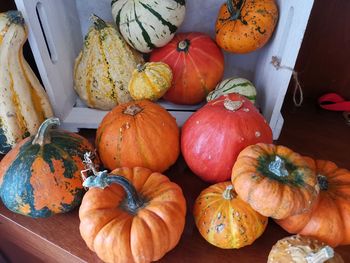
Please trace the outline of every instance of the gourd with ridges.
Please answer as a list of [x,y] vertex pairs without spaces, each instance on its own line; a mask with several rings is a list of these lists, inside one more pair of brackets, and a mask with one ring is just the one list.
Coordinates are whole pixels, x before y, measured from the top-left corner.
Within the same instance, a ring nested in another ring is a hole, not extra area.
[[240,248],[252,244],[264,231],[268,223],[268,219],[252,209],[251,206],[238,197],[231,183],[229,182],[223,182],[211,186],[203,190],[195,201],[193,213],[196,225],[201,235],[211,244],[224,249]]
[[54,214],[67,212],[80,204],[83,194],[83,189],[80,171],[84,169],[83,158],[85,152],[92,152],[94,147],[84,138],[74,133],[50,128],[59,124],[58,118],[48,118],[39,128],[37,135],[25,139],[18,143],[2,160],[0,164],[0,196],[5,206],[12,211],[21,214],[32,217],[47,217]]
[[254,104],[256,100],[256,94],[257,94],[256,90],[254,86],[249,80],[242,78],[237,78],[233,77],[224,80],[218,84],[214,90],[209,93],[206,98],[208,102],[219,97],[224,94],[237,93],[244,96],[248,99]]
[[19,141],[27,136],[35,134],[41,123],[45,119],[53,115],[52,109],[47,96],[43,88],[23,56],[23,45],[27,38],[27,33],[22,15],[17,11],[9,11],[0,14],[0,110],[0,153],[6,153]]
[[172,82],[172,73],[171,69],[167,64],[160,62],[150,62],[143,65],[140,63],[134,71],[128,87],[130,94],[134,100],[138,100],[147,99],[155,101],[162,97],[165,93],[170,87]]
[[185,14],[185,0],[164,0],[160,1],[156,0],[112,0],[112,15],[121,33],[129,44],[140,52],[149,53],[155,48],[164,46],[173,38],[175,33],[184,20]]
[[89,107],[104,110],[110,110],[117,105],[131,101],[132,99],[128,91],[128,84],[131,78],[133,71],[139,63],[143,62],[141,55],[130,47],[125,41],[115,27],[107,23],[95,15],[92,15],[93,24],[90,28],[85,38],[83,48],[76,60],[74,72],[74,87],[79,96]]

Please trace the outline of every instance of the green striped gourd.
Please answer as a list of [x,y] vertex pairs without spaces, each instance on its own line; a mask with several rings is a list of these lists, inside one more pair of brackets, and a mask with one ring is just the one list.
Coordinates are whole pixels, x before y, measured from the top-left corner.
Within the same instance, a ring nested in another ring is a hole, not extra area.
[[74,72],[74,87],[81,100],[89,107],[104,110],[110,110],[117,105],[131,101],[132,99],[128,91],[128,84],[131,78],[133,71],[139,63],[143,62],[142,56],[136,51],[131,48],[113,25],[107,23],[95,15],[92,15],[93,24],[90,28],[85,38],[83,48],[76,60]]
[[48,98],[42,86],[23,56],[23,46],[27,38],[27,31],[25,27],[24,20],[19,11],[9,11],[4,13],[0,13],[0,153],[3,154],[8,152],[17,142],[30,135],[35,134],[42,121],[53,114]]
[[208,102],[217,98],[224,94],[237,93],[246,97],[254,104],[256,100],[256,90],[254,86],[249,80],[242,78],[237,78],[233,77],[224,80],[218,84],[214,90],[207,95],[207,100]]
[[93,152],[93,146],[83,137],[71,132],[55,129],[50,129],[60,124],[58,118],[50,118],[45,121],[41,125],[36,136],[28,137],[17,144],[2,160],[0,164],[0,196],[5,206],[12,211],[17,213],[36,218],[39,217],[47,217],[55,214],[67,212],[80,204],[84,192],[82,184],[82,180],[80,171],[86,167],[83,162],[85,152]]
[[185,0],[112,0],[112,14],[121,33],[129,44],[141,52],[148,53],[157,47],[162,47],[172,40],[176,31],[183,21],[185,16]]

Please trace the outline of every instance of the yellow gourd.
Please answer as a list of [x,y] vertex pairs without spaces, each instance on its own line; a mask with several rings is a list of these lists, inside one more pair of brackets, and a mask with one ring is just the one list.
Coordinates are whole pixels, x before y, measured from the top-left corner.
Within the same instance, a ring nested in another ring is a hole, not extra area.
[[23,56],[23,46],[27,39],[27,32],[22,15],[17,11],[9,11],[0,14],[0,153],[7,153],[17,142],[25,137],[36,133],[41,123],[47,118],[53,116],[53,112],[47,96],[42,86]]
[[74,77],[74,88],[82,101],[89,107],[104,110],[110,110],[117,105],[131,101],[132,99],[128,91],[128,84],[131,78],[133,71],[139,63],[143,62],[142,56],[128,45],[114,26],[107,23],[95,15],[92,16],[93,24],[86,35],[83,48],[75,62]]
[[150,62],[143,65],[139,64],[136,69],[133,73],[132,78],[129,84],[128,89],[133,99],[136,100],[148,99],[154,101],[155,101],[162,97],[171,86],[173,74],[171,68],[167,64],[160,62]]

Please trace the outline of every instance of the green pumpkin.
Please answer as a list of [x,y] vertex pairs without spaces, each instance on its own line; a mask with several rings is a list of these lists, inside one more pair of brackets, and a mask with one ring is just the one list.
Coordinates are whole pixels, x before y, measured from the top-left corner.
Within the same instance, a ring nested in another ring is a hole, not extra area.
[[30,137],[23,140],[14,147],[3,159],[0,164],[0,196],[5,206],[12,211],[21,214],[32,217],[47,217],[54,214],[68,212],[81,203],[83,192],[82,180],[80,172],[84,167],[83,159],[85,152],[92,152],[94,147],[84,138],[76,134],[62,130],[52,129],[51,128],[60,124],[58,118],[50,118],[42,123],[36,136]]

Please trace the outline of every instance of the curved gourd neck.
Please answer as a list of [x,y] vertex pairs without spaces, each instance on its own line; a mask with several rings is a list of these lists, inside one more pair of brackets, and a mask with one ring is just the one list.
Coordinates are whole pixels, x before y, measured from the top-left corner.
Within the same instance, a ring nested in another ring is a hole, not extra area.
[[8,19],[11,24],[16,24],[22,26],[24,26],[25,22],[24,23],[24,19],[21,13],[21,12],[13,10],[6,12],[6,15]]
[[124,190],[126,194],[126,198],[124,200],[120,205],[120,208],[133,215],[137,213],[139,209],[145,206],[147,202],[145,198],[144,198],[138,194],[135,188],[129,180],[124,177],[120,175],[108,174],[107,171],[97,172],[93,171],[94,175],[90,176],[83,182],[83,186],[90,188],[94,187],[103,189],[113,184],[117,184],[121,186]]
[[96,15],[94,14],[92,14],[90,18],[90,19],[93,23],[94,24],[94,28],[97,30],[101,30],[107,27],[108,27],[107,23],[102,19]]
[[51,129],[60,125],[60,121],[58,118],[54,117],[53,117],[45,120],[40,126],[37,133],[34,138],[32,142],[33,145],[39,144],[38,145],[42,146],[51,142],[51,138],[50,131]]

